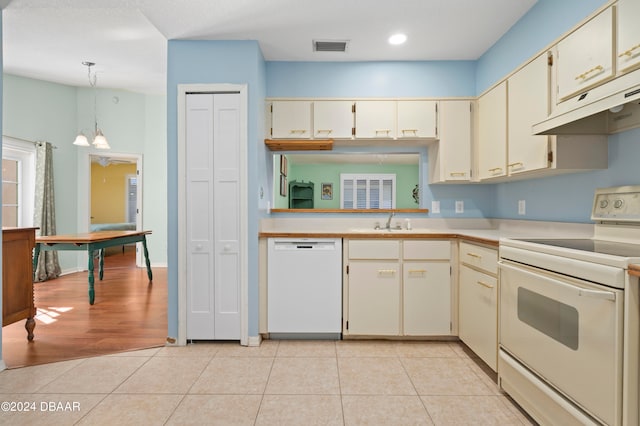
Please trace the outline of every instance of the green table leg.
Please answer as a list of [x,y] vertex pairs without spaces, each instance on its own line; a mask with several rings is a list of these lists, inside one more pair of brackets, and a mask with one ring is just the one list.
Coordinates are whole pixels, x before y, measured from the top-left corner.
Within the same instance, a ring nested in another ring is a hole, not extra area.
[[104,255],[105,249],[103,248],[102,247],[99,251],[99,279],[102,280],[103,280],[104,270]]
[[36,243],[34,250],[33,263],[33,271],[32,273],[34,282],[36,280],[36,276],[35,276],[37,268],[39,258],[40,250],[40,244]]
[[94,283],[94,260],[93,256],[95,251],[89,245],[88,254],[88,283],[89,289],[88,287],[89,302],[92,306],[94,303],[95,296]]
[[146,238],[147,237],[143,236],[142,241],[143,247],[143,251],[145,258],[146,265],[148,277],[151,282],[153,280],[151,266],[150,268],[150,263],[147,246],[146,242]]

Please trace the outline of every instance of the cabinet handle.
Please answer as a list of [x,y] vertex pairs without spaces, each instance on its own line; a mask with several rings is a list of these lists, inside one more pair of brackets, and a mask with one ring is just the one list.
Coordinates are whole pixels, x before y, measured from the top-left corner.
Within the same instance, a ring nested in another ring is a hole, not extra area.
[[412,133],[413,136],[417,136],[418,129],[402,129],[401,131],[403,136],[405,136],[405,133]]
[[482,258],[482,256],[474,253],[468,252],[467,255],[468,256],[480,259]]
[[416,273],[416,274],[418,273],[423,274],[427,272],[427,270],[423,269],[413,269],[408,271],[409,274]]
[[375,129],[375,134],[377,137],[379,133],[384,133],[388,136],[391,131],[390,129],[377,129],[376,131]]
[[600,65],[598,65],[574,78],[577,80],[586,79],[587,76],[592,73],[596,71],[600,72],[604,71],[604,67]]
[[449,173],[450,177],[462,177],[466,176],[466,172],[451,172]]
[[378,274],[395,274],[396,272],[396,270],[392,269],[379,269],[378,272]]
[[501,171],[504,169],[500,167],[496,167],[494,168],[488,169],[488,171],[494,173],[492,172]]
[[325,133],[328,135],[332,133],[332,129],[329,129],[325,130],[317,130],[317,132],[318,134]]
[[628,56],[632,56],[632,52],[637,49],[640,48],[640,44],[638,44],[634,46],[618,55],[618,57]]
[[494,286],[486,283],[482,281],[477,281],[477,285],[478,284],[482,286],[487,288],[492,289],[494,288]]
[[524,167],[524,166],[523,162],[515,162],[507,165],[509,166],[507,167]]
[[306,133],[306,130],[304,129],[292,129],[291,131],[290,129],[290,134],[302,134]]

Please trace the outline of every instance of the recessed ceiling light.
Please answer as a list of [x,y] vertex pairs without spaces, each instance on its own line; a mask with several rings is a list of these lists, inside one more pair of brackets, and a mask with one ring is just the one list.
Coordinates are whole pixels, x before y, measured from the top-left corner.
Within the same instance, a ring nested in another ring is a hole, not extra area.
[[388,41],[390,44],[397,45],[402,44],[407,41],[407,36],[404,34],[398,33],[400,34],[395,34],[390,37],[389,37]]

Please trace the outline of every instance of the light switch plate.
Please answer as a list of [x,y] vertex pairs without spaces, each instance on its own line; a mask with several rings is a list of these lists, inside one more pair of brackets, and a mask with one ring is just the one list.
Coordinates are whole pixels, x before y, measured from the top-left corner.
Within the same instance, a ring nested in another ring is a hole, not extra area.
[[435,201],[435,200],[431,202],[431,213],[438,214],[436,213],[440,213],[440,201]]
[[464,211],[464,202],[460,200],[459,201],[455,201],[455,213],[463,213]]
[[518,214],[521,215],[525,215],[526,213],[526,204],[525,200],[519,200],[518,203]]

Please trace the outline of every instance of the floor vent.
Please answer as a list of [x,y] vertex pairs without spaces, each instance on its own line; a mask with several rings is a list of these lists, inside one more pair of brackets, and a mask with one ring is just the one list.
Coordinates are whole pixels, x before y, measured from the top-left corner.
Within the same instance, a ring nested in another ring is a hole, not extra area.
[[313,40],[313,50],[319,52],[346,52],[348,43],[348,41],[332,40]]

